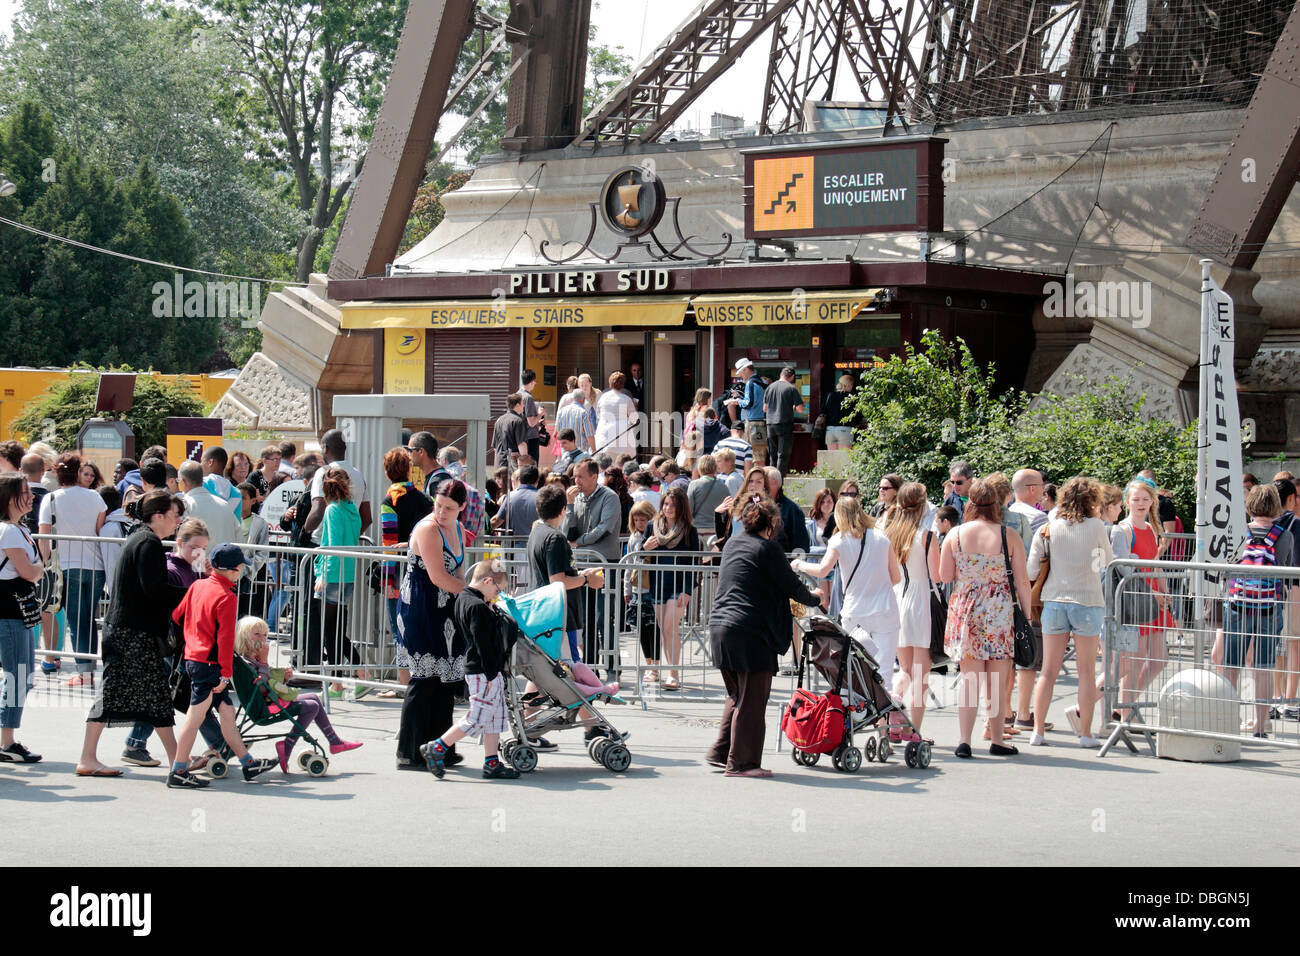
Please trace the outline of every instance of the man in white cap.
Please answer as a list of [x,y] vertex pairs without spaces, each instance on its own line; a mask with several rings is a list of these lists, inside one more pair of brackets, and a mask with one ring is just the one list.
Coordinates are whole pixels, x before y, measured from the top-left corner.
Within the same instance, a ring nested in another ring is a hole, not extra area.
[[765,388],[756,373],[751,360],[747,358],[742,358],[735,363],[735,370],[743,382],[743,393],[737,404],[740,414],[740,419],[745,425],[744,437],[752,446],[756,461],[766,462],[767,430],[763,403]]

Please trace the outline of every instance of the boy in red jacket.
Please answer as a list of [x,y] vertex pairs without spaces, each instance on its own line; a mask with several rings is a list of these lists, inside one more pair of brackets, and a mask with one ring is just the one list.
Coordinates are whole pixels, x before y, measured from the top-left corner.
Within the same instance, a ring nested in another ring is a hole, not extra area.
[[275,759],[255,759],[248,753],[236,728],[234,707],[228,689],[233,676],[233,659],[237,612],[236,585],[247,562],[241,549],[236,544],[222,544],[213,550],[209,558],[212,574],[193,583],[173,614],[173,621],[184,626],[184,667],[191,684],[190,703],[177,738],[176,759],[167,780],[167,787],[202,788],[210,783],[187,772],[190,751],[201,723],[211,707],[216,705],[223,737],[242,765],[244,779],[248,782],[277,764]]

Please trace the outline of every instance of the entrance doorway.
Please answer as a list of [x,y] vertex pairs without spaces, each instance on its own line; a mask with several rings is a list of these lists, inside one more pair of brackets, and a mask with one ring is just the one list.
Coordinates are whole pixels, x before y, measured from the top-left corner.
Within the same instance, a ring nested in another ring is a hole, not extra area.
[[701,380],[698,333],[692,330],[613,330],[601,334],[601,381],[598,386],[604,388],[610,373],[619,369],[629,376],[633,364],[641,364],[643,387],[639,410],[647,416],[641,451],[655,453],[675,453],[681,441],[682,413],[689,409]]
[[699,351],[696,331],[675,330],[655,332],[651,338],[648,374],[650,385],[649,399],[645,407],[651,414],[650,429],[652,450],[659,453],[671,455],[676,453],[682,439],[683,413],[689,410],[700,380],[698,362]]

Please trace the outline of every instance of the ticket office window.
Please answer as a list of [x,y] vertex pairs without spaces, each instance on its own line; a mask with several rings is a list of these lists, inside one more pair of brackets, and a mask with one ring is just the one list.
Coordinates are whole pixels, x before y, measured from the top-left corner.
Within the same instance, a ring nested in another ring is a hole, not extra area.
[[860,381],[866,373],[901,351],[902,344],[901,325],[897,314],[859,320],[840,329],[832,359],[825,371],[829,379],[827,387],[833,390],[838,379],[842,374],[850,374]]
[[784,367],[791,366],[795,368],[795,386],[799,391],[804,412],[795,412],[794,422],[796,426],[807,425],[816,412],[815,406],[820,400],[819,389],[815,389],[813,378],[815,352],[820,352],[813,347],[813,330],[808,327],[758,327],[733,330],[731,346],[727,352],[728,368],[733,370],[735,362],[741,358],[749,358],[753,363],[757,374],[770,381],[776,381]]
[[[807,364],[801,365],[795,362],[795,374],[794,385],[799,391],[804,411],[800,412],[797,408],[794,412],[794,425],[806,425],[810,420],[810,412],[812,408],[812,380],[811,369]],[[756,372],[772,383],[777,381],[783,368],[790,364],[784,361],[772,364],[755,362]]]

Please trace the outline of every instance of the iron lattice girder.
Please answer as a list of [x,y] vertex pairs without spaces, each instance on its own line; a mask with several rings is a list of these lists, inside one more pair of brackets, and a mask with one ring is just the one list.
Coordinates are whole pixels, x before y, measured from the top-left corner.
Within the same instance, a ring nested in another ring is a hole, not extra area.
[[760,132],[764,134],[779,134],[798,130],[801,124],[804,102],[810,99],[828,99],[832,97],[844,35],[848,4],[831,0],[803,0],[786,11],[773,29]]
[[1300,78],[1300,5],[1291,12],[1246,110],[1186,239],[1189,247],[1233,268],[1252,269],[1300,175]]
[[929,15],[939,9],[940,0],[902,0],[897,7],[889,0],[847,0],[844,5],[847,15],[842,46],[864,99],[868,101],[884,100],[887,105],[887,126],[915,98],[924,95],[920,85],[921,69],[915,54],[929,28]]
[[1134,0],[923,0],[928,28],[911,116],[943,122],[973,116],[992,116],[1128,105],[1188,99],[1242,102],[1251,92],[1295,0],[1221,0],[1213,5],[1187,0],[1150,0],[1136,13]]
[[618,88],[587,117],[575,141],[616,139],[654,141],[708,85],[734,63],[759,36],[791,7],[797,0],[714,0],[667,38],[641,71]]

